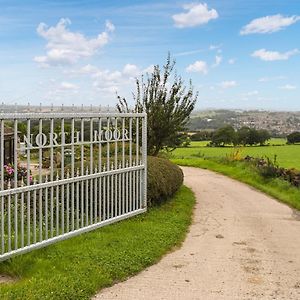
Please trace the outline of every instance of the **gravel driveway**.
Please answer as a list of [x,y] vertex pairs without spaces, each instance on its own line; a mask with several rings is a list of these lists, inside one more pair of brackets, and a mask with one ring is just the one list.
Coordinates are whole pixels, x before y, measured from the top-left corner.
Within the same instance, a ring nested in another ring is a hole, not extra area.
[[157,264],[148,268],[136,276],[114,286],[101,291],[94,299],[113,299],[136,300],[147,299],[151,300],[162,299],[168,300],[185,299],[300,299],[300,215],[288,207],[257,191],[246,185],[210,171],[200,169],[184,167],[185,182],[195,193],[197,202],[194,213],[194,220],[186,239],[181,248],[167,255]]

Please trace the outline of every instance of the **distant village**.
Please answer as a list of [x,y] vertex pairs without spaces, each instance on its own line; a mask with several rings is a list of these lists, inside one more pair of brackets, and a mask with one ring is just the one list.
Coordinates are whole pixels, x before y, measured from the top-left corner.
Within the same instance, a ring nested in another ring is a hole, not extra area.
[[225,125],[231,125],[236,129],[246,126],[252,128],[268,130],[273,137],[283,137],[295,131],[300,131],[300,112],[261,111],[257,110],[252,111],[230,110],[208,110],[206,111],[196,111],[194,112],[188,125],[188,129],[191,131],[206,130],[214,130]]

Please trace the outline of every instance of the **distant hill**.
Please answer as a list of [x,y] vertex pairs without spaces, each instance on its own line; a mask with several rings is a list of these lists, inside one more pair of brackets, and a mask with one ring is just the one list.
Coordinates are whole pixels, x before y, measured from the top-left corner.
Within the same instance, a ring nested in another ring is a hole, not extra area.
[[286,112],[253,110],[249,111],[235,110],[223,110],[213,110],[197,111],[193,112],[188,127],[189,131],[202,130],[213,130],[229,124],[236,128],[246,126],[259,129],[266,129],[274,136],[284,136],[294,131],[300,131],[300,112]]

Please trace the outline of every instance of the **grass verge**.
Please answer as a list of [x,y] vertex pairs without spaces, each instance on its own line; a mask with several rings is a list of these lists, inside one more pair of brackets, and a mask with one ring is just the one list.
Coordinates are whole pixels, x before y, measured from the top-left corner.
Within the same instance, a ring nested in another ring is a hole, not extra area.
[[4,273],[18,278],[17,282],[10,284],[4,284],[0,286],[0,299],[88,299],[100,289],[111,285],[117,281],[121,281],[132,275],[137,273],[148,266],[155,263],[165,254],[184,240],[187,230],[191,222],[192,214],[195,199],[191,190],[183,186],[174,197],[160,206],[151,208],[147,213],[76,237],[21,256],[15,257],[5,262],[0,263],[0,273]]
[[203,158],[186,158],[184,159],[172,159],[173,162],[179,165],[197,167],[214,171],[218,172],[245,183],[250,185],[263,192],[285,203],[294,208],[300,210],[300,189],[292,186],[287,182],[283,180],[278,178],[274,179],[268,179],[264,178],[256,172],[250,166],[245,163],[236,161],[228,163],[221,163],[221,162]]

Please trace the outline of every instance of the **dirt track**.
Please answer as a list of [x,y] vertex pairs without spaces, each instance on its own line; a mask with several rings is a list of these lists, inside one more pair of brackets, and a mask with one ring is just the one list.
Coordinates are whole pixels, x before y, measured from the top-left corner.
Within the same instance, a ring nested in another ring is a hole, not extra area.
[[136,276],[102,291],[94,299],[118,299],[135,300],[148,299],[152,300],[163,299],[169,300],[198,299],[300,299],[300,215],[288,207],[259,192],[243,184],[225,177],[206,170],[191,168],[183,168],[185,175],[185,184],[193,189],[197,198],[197,202],[194,213],[194,220],[183,246],[179,249],[167,255],[156,265],[150,267]]

